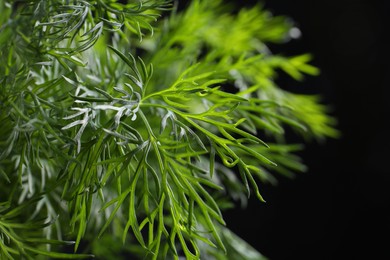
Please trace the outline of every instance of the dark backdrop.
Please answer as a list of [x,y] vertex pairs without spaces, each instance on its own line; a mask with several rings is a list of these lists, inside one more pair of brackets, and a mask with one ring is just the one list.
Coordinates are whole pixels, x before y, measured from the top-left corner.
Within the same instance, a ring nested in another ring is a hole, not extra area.
[[[307,79],[302,85],[294,90],[305,93],[322,93],[325,103],[331,104],[334,109],[332,113],[338,118],[342,137],[337,140],[329,140],[324,144],[312,143],[308,145],[302,156],[309,168],[308,173],[300,174],[293,180],[280,178],[278,187],[263,186],[262,191],[268,203],[264,204],[254,199],[250,200],[248,208],[244,210],[238,209],[226,212],[225,217],[229,227],[272,260],[289,259],[390,259],[390,213],[388,213],[390,200],[390,171],[387,163],[390,159],[389,127],[385,125],[389,118],[390,91],[389,78],[389,41],[385,39],[390,34],[389,20],[390,14],[389,1],[369,0],[263,0],[267,9],[278,15],[287,15],[293,19],[302,32],[302,37],[286,45],[273,47],[274,51],[289,55],[311,52],[315,58],[313,63],[322,70],[321,76]],[[252,4],[257,1],[235,1],[239,4]],[[288,79],[281,79],[280,84],[292,84]]]

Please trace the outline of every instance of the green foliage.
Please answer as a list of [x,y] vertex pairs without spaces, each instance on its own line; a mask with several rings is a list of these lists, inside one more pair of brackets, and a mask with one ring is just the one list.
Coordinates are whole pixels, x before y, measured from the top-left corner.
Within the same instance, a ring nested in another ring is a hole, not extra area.
[[[253,192],[261,201],[259,182],[275,182],[277,173],[288,176],[306,169],[294,153],[303,146],[285,142],[285,129],[289,127],[305,138],[337,137],[333,119],[326,114],[326,107],[320,104],[319,97],[292,93],[278,87],[275,81],[281,69],[297,80],[303,80],[304,74],[317,75],[319,70],[309,64],[310,54],[286,57],[271,53],[266,43],[285,43],[292,25],[286,17],[274,17],[259,5],[233,13],[231,7],[219,1],[192,0],[183,10],[177,8],[177,4],[162,0],[132,1],[35,0],[31,1],[0,1],[0,8],[0,146],[0,259],[88,258],[90,253],[107,259],[123,250],[152,259],[171,259],[182,255],[189,259],[197,259],[202,255],[217,259],[262,259],[261,255],[225,227],[222,211],[237,199],[243,201]],[[59,253],[73,242],[75,251],[88,254]],[[118,246],[122,241],[127,247]]]

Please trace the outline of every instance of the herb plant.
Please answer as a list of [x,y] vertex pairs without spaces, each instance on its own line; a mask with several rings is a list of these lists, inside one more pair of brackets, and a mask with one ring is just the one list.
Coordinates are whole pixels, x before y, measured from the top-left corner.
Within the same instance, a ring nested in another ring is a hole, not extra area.
[[122,253],[149,259],[176,259],[180,256],[193,259],[261,259],[261,255],[226,228],[222,211],[237,201],[244,202],[251,193],[262,201],[261,183],[275,182],[275,174],[289,175],[306,169],[295,153],[303,146],[286,142],[285,129],[293,130],[304,137],[324,138],[337,136],[333,119],[326,114],[326,108],[317,96],[292,93],[277,86],[276,79],[281,70],[297,80],[303,80],[304,74],[317,75],[318,69],[309,64],[311,57],[307,54],[289,57],[272,53],[267,44],[286,43],[293,25],[289,19],[272,15],[259,5],[235,11],[234,5],[219,1],[194,0],[186,4],[162,0],[135,1],[95,0],[1,0],[0,8],[0,259],[80,259],[95,256],[102,259],[118,259]]

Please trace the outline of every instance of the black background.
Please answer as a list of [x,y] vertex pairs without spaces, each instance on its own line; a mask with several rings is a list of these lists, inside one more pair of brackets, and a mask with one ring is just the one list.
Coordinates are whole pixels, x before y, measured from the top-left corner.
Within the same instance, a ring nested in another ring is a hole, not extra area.
[[[390,259],[390,215],[389,211],[390,195],[390,171],[388,165],[390,153],[389,128],[386,124],[389,119],[390,89],[389,78],[389,40],[385,40],[390,34],[389,20],[390,14],[389,1],[369,0],[270,0],[262,1],[267,9],[278,15],[287,15],[293,19],[302,32],[302,37],[290,43],[272,47],[274,52],[291,55],[309,52],[315,56],[313,63],[322,70],[321,76],[309,78],[297,87],[287,79],[281,79],[279,83],[286,87],[293,86],[293,91],[304,93],[321,93],[325,102],[333,107],[333,114],[339,121],[338,127],[343,136],[337,140],[328,140],[325,144],[313,143],[308,144],[302,156],[309,169],[307,173],[297,175],[294,180],[280,178],[278,187],[264,186],[260,187],[267,203],[260,203],[254,198],[250,200],[248,208],[231,210],[224,215],[229,227],[271,260],[286,259]],[[253,4],[257,1],[235,1],[240,4]]]

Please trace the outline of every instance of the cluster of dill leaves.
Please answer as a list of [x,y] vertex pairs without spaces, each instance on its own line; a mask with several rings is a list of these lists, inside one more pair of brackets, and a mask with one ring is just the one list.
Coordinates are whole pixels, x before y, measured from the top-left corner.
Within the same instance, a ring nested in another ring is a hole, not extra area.
[[[299,81],[306,74],[317,75],[319,70],[309,64],[310,54],[286,57],[272,53],[266,44],[287,42],[293,25],[288,18],[274,16],[259,5],[238,10],[220,0],[192,0],[182,8],[177,8],[177,3],[165,0],[131,1],[99,0],[39,0],[21,1],[5,0],[0,3],[0,259],[74,259],[89,258],[92,254],[103,259],[119,259],[119,252],[155,259],[169,259],[184,256],[188,259],[254,259],[261,259],[261,255],[226,228],[221,212],[235,201],[244,202],[251,193],[263,200],[259,190],[259,183],[275,182],[274,174],[290,175],[306,168],[294,153],[303,146],[285,142],[285,128],[293,129],[304,137],[323,138],[337,136],[334,119],[328,116],[318,96],[295,94],[279,88],[275,82],[280,70]],[[65,253],[70,246],[76,253]]]

